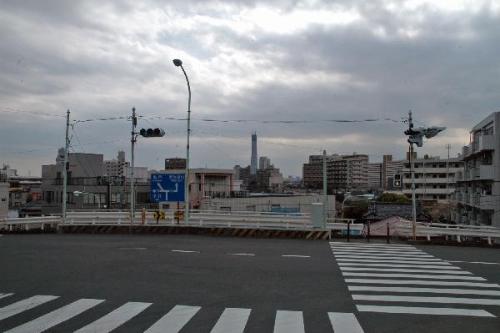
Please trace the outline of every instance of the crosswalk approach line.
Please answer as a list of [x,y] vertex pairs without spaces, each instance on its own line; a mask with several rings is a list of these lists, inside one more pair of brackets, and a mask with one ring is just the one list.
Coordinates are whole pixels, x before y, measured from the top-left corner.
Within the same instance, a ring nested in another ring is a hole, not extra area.
[[440,270],[461,270],[461,268],[456,266],[446,265],[431,265],[433,264],[425,265],[421,265],[417,266],[410,264],[402,264],[380,263],[367,263],[345,262],[339,262],[338,264],[340,268],[345,267],[378,267],[401,268],[420,268]]
[[458,304],[482,305],[493,306],[500,306],[500,299],[475,299],[471,298],[449,297],[440,297],[418,296],[414,296],[376,295],[369,295],[353,294],[352,296],[353,300],[371,301],[394,302],[401,302],[424,303],[435,303]]
[[251,312],[251,309],[233,308],[226,308],[221,315],[219,319],[215,325],[209,333],[243,333],[247,322]]
[[419,307],[391,306],[367,305],[356,305],[359,312],[377,312],[381,313],[404,314],[434,315],[460,316],[461,317],[467,316],[474,317],[496,317],[496,316],[484,310],[449,308]]
[[401,293],[428,293],[447,294],[470,295],[495,296],[500,296],[500,290],[482,289],[464,289],[442,288],[432,288],[410,287],[389,287],[367,286],[355,286],[349,285],[348,288],[350,292],[357,291],[382,292]]
[[274,329],[273,333],[305,333],[302,311],[288,311],[278,310],[276,314]]
[[456,270],[444,270],[422,269],[417,269],[395,268],[385,268],[363,267],[340,267],[341,271],[347,271],[351,272],[356,271],[365,271],[382,272],[405,273],[429,273],[442,274],[465,275],[472,275],[472,273],[466,271]]
[[467,276],[447,275],[443,274],[439,275],[433,274],[401,274],[393,273],[395,274],[383,273],[370,273],[348,272],[342,272],[343,276],[350,277],[375,277],[398,278],[414,278],[425,279],[448,280],[459,280],[482,281],[486,281],[484,278],[475,276]]
[[342,263],[346,262],[357,263],[390,263],[401,264],[424,265],[442,265],[446,266],[451,264],[441,261],[419,261],[407,260],[385,259],[366,259],[344,258],[336,258],[337,262],[342,262]]
[[364,332],[358,321],[356,317],[353,313],[347,313],[329,312],[328,315],[334,332],[337,333],[364,333]]
[[339,256],[351,256],[374,257],[381,257],[414,258],[419,258],[423,259],[428,258],[435,258],[434,256],[427,254],[423,254],[417,253],[419,254],[410,253],[412,254],[402,253],[373,253],[375,252],[366,253],[355,251],[335,251],[334,254],[336,257]]
[[197,306],[193,306],[177,305],[168,312],[168,313],[161,318],[152,326],[143,333],[178,333],[201,308],[202,307]]
[[428,285],[451,286],[479,287],[490,288],[500,288],[500,284],[490,283],[471,282],[463,281],[443,281],[421,280],[411,280],[389,279],[345,279],[346,283],[380,284],[403,285]]
[[128,302],[106,315],[95,321],[74,332],[77,333],[93,333],[97,332],[102,333],[110,332],[136,316],[150,306],[153,303]]
[[412,257],[395,256],[391,256],[369,255],[349,255],[335,254],[335,257],[345,259],[343,258],[358,259],[369,259],[390,260],[401,260],[414,261],[435,262],[442,262],[442,260],[440,259],[435,258],[431,257],[432,258],[416,257],[412,256]]
[[91,299],[81,299],[79,300],[57,309],[51,312],[19,326],[5,332],[8,333],[24,333],[28,332],[33,333],[43,332],[90,309],[103,302],[105,300]]
[[58,296],[44,295],[35,295],[37,296],[30,297],[26,299],[13,303],[4,307],[0,308],[0,320],[2,320],[31,309],[48,302],[58,298]]

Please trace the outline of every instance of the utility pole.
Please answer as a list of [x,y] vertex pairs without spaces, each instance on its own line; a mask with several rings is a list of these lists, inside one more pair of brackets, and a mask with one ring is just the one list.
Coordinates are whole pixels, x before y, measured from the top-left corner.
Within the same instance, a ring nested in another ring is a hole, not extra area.
[[130,188],[130,198],[131,208],[130,206],[131,221],[132,225],[134,223],[135,215],[135,190],[134,185],[135,187],[134,168],[134,153],[135,143],[137,139],[136,127],[137,125],[137,120],[135,106],[132,109],[132,116],[131,120],[132,124],[131,139],[131,170],[130,175],[131,173]]
[[446,145],[447,152],[447,156],[446,167],[447,171],[446,180],[446,192],[448,204],[448,223],[450,222],[451,218],[451,204],[449,190],[449,165],[450,153],[451,145],[449,144]]
[[327,161],[326,154],[326,150],[323,150],[323,207],[323,214],[324,226],[326,227],[327,220],[328,216],[328,204],[327,185],[327,164],[326,159]]
[[68,108],[66,115],[66,119],[65,142],[64,156],[63,175],[63,183],[62,206],[62,215],[63,223],[67,222],[66,221],[67,203],[67,173],[69,165],[68,160],[69,139],[70,114],[70,110]]

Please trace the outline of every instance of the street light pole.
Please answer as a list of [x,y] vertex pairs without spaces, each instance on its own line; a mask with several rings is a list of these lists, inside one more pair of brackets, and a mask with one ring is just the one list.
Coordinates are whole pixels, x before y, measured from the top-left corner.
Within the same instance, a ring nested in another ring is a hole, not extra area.
[[185,181],[185,222],[188,223],[189,221],[189,208],[190,204],[189,187],[189,171],[190,149],[190,125],[191,103],[191,92],[190,83],[188,77],[180,59],[174,59],[173,61],[174,65],[181,68],[184,75],[187,83],[188,93],[188,108],[187,113],[188,111],[187,122],[187,135],[186,156],[186,160]]
[[62,205],[62,218],[64,224],[66,222],[67,202],[67,182],[68,160],[69,138],[70,115],[70,111],[68,108],[66,116],[65,144],[64,154],[63,177],[63,182]]
[[325,228],[327,226],[326,225],[328,217],[328,205],[327,184],[327,171],[326,150],[323,150],[323,201],[323,220]]

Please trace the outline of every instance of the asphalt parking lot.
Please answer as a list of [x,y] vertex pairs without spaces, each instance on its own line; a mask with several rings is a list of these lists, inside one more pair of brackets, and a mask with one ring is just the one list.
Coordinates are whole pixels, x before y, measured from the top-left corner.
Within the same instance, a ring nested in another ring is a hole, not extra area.
[[[391,253],[398,245],[354,243],[347,244],[305,240],[230,238],[178,235],[79,235],[63,234],[15,235],[0,236],[0,330],[29,331],[42,324],[51,332],[68,332],[87,327],[87,331],[98,331],[142,332],[161,324],[170,332],[332,332],[352,332],[345,329],[357,327],[365,332],[500,332],[500,296],[466,296],[481,301],[479,306],[472,301],[458,300],[472,304],[442,303],[450,299],[435,292],[414,292],[408,296],[437,297],[423,303],[418,299],[408,307],[407,301],[386,301],[387,293],[353,292],[350,288],[366,289],[366,285],[379,287],[384,285],[346,281],[363,273],[370,279],[383,283],[385,277],[373,276],[363,257],[358,264],[349,258],[349,251],[359,252],[370,258],[373,253]],[[500,292],[500,288],[480,286],[500,283],[500,251],[493,249],[434,246],[402,246],[401,250],[421,255],[432,263],[448,265],[461,275],[445,275],[454,283],[477,286],[474,290]],[[442,315],[387,312],[380,304],[404,308],[446,308],[464,311],[465,315]],[[12,310],[12,305],[37,295],[58,296],[29,309]],[[358,300],[353,297],[367,297],[366,293],[377,300]],[[350,321],[339,320],[343,314],[350,314]],[[397,278],[401,280],[411,279],[404,288],[418,277]],[[432,282],[435,278],[422,276],[427,279]],[[402,265],[396,262],[394,270]],[[115,316],[105,317],[115,311]],[[367,306],[377,310],[365,310]],[[109,320],[98,322],[103,317]]]

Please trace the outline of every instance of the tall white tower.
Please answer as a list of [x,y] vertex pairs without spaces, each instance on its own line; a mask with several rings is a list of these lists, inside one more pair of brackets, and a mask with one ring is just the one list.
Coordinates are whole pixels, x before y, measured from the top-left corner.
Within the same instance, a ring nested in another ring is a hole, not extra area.
[[257,152],[257,136],[256,132],[254,132],[251,137],[252,145],[251,161],[250,170],[250,174],[252,175],[256,175],[257,169],[257,159],[258,161]]

